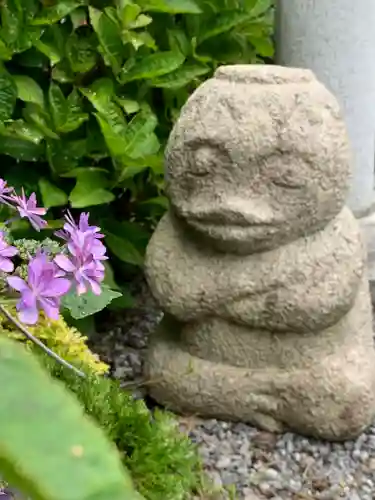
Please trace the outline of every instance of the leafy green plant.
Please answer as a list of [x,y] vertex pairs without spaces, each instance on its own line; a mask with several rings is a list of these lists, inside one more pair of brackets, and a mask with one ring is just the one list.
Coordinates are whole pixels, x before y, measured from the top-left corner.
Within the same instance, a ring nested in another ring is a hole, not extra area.
[[129,474],[122,465],[118,451],[94,422],[86,416],[80,404],[64,387],[61,383],[51,379],[34,356],[29,353],[19,344],[4,337],[0,337],[0,370],[3,383],[2,404],[0,408],[0,469],[3,477],[35,500],[139,500],[143,498],[134,490]]
[[[3,177],[16,188],[24,184],[26,192],[37,191],[48,210],[49,228],[61,225],[61,211],[69,204],[74,210],[89,207],[92,216],[106,234],[106,244],[118,269],[130,270],[141,266],[150,231],[168,204],[163,192],[163,149],[173,123],[189,94],[221,64],[234,63],[257,63],[272,56],[272,0],[6,0],[0,4],[0,157]],[[18,236],[28,234],[18,222],[12,229]],[[0,216],[9,217],[5,207]]]

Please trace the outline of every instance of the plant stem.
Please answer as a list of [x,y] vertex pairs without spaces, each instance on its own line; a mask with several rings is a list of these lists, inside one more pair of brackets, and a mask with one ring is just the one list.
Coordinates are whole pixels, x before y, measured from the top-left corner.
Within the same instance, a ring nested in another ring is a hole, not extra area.
[[3,315],[11,322],[15,325],[18,330],[25,335],[25,337],[42,349],[47,355],[51,357],[55,360],[60,364],[69,369],[75,372],[79,377],[85,378],[85,374],[81,371],[63,359],[53,351],[46,346],[46,345],[33,335],[16,319],[0,304],[0,310]]

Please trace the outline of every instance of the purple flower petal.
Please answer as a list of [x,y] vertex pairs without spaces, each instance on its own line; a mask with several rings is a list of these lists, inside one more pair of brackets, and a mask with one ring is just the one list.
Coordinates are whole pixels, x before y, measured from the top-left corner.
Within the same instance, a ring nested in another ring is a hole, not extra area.
[[12,261],[6,258],[0,256],[0,270],[4,272],[12,272],[14,269],[14,265]]
[[14,289],[20,292],[23,292],[24,290],[28,290],[29,288],[26,282],[22,278],[15,276],[10,276],[12,277],[8,277],[7,280],[8,284]]
[[35,308],[23,308],[23,309],[19,311],[19,318],[23,323],[32,325],[36,323],[38,319],[39,315],[37,307],[35,305]]
[[61,254],[59,255],[57,255],[54,260],[58,266],[62,269],[67,272],[72,272],[75,270],[75,266],[74,265],[70,260],[69,258]]
[[48,286],[45,291],[41,292],[41,297],[59,297],[67,293],[69,290],[71,286],[71,282],[67,279],[61,278],[54,278],[48,285]]
[[57,301],[51,300],[52,299],[41,298],[40,300],[40,304],[42,308],[45,312],[48,318],[55,320],[58,320],[59,316],[59,309]]

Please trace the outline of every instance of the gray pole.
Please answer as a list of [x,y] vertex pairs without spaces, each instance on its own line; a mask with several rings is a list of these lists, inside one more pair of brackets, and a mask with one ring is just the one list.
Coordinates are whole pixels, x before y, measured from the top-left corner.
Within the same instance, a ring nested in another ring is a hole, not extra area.
[[374,189],[375,185],[374,174],[375,140],[375,0],[276,0],[276,60],[278,64],[293,67],[303,67],[312,69],[317,77],[335,94],[342,106],[354,154],[352,183],[348,203],[356,215],[360,217],[370,212],[375,203]]

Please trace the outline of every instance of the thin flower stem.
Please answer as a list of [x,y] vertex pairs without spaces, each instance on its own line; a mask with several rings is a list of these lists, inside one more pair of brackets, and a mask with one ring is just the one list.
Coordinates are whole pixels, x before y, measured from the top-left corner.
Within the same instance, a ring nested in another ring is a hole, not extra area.
[[24,334],[28,339],[39,347],[48,355],[54,359],[60,364],[69,369],[75,372],[79,377],[85,378],[85,374],[81,371],[63,359],[50,349],[46,345],[33,335],[16,319],[0,304],[0,310],[3,315],[16,326],[18,330]]

